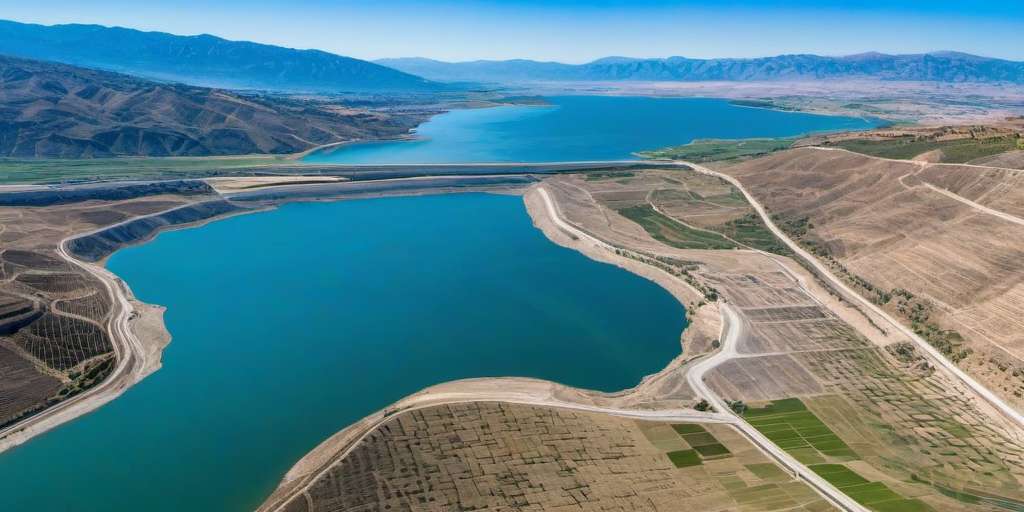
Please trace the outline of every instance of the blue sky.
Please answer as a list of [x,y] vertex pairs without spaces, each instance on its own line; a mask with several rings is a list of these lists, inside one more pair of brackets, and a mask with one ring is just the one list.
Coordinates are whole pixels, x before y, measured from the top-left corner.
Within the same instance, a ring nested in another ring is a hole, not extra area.
[[406,56],[422,56],[446,60],[525,58],[579,63],[603,56],[661,57],[675,55],[694,57],[750,57],[792,53],[842,55],[872,50],[895,53],[953,50],[1024,61],[1024,10],[1013,2],[941,1],[735,1],[713,2],[641,0],[632,1],[514,0],[419,1],[227,0],[216,2],[191,0],[163,1],[0,0],[0,18],[48,24],[77,22],[114,25],[184,34],[210,33],[231,39],[242,39],[300,48],[316,48],[365,59]]

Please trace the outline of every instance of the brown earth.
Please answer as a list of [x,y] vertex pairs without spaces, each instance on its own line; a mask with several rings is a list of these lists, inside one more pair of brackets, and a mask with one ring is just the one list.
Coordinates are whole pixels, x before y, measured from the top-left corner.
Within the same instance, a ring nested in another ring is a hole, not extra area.
[[1012,219],[1024,213],[1024,192],[1019,171],[971,166],[885,160],[839,151],[795,149],[723,169],[740,180],[799,242],[830,264],[834,271],[866,295],[897,315],[968,372],[1016,406],[1024,406],[1024,270],[1020,263],[1024,257],[1024,225]]
[[324,100],[251,95],[222,90],[150,81],[124,75],[61,64],[0,56],[0,156],[27,157],[87,158],[117,156],[193,156],[268,153],[281,154],[301,152],[316,146],[346,141],[401,136],[424,119],[422,114],[391,114],[350,108]]
[[375,429],[353,452],[309,489],[306,500],[294,500],[285,510],[295,512],[370,510],[418,511],[465,510],[543,510],[672,511],[696,507],[705,511],[748,510],[789,510],[820,511],[833,509],[805,485],[782,471],[730,427],[722,425],[691,426],[728,450],[724,455],[705,457],[697,456],[694,466],[676,467],[667,453],[694,450],[687,440],[702,441],[678,434],[669,423],[626,419],[606,415],[533,406],[486,402],[435,406],[397,415]]
[[[111,372],[116,359],[109,329],[113,298],[100,280],[80,267],[61,258],[57,251],[61,241],[72,234],[86,232],[138,215],[145,215],[173,208],[204,197],[204,193],[196,194],[191,189],[187,194],[165,192],[113,201],[88,200],[67,204],[43,206],[0,206],[0,329],[0,388],[0,427],[76,396],[98,384]],[[135,316],[136,322],[148,319],[149,314]],[[11,196],[3,196],[0,202],[9,201]]]

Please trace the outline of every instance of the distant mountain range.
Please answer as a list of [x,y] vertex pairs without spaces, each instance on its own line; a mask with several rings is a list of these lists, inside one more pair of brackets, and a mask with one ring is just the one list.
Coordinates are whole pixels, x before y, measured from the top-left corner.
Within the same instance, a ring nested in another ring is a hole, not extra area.
[[181,36],[158,32],[145,32],[123,28],[76,24],[47,26],[0,20],[0,54],[32,59],[53,61],[126,73],[151,78],[221,88],[316,92],[387,92],[432,91],[444,86],[416,76],[374,63],[315,50],[300,50],[242,41],[231,41],[209,35]]
[[315,101],[253,95],[172,83],[154,82],[130,76],[61,64],[0,56],[0,156],[82,158],[118,156],[192,156],[267,153],[293,153],[319,145],[355,139],[378,138],[403,134],[421,121],[422,117],[366,112]]
[[726,58],[718,59],[694,59],[679,57],[656,59],[640,59],[621,57],[610,57],[579,65],[526,60],[445,62],[422,58],[383,59],[375,62],[432,80],[504,83],[543,81],[766,81],[864,78],[900,81],[970,82],[993,82],[1024,83],[1024,63],[976,56],[957,52],[938,52],[929,54],[892,55],[869,53],[840,57],[809,55],[785,55],[773,57],[745,59]]

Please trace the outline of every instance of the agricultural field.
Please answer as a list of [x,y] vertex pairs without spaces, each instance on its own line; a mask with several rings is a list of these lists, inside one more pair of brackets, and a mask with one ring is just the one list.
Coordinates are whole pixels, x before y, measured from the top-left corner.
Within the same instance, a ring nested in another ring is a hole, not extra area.
[[868,480],[842,463],[856,460],[860,457],[797,398],[772,401],[761,407],[747,408],[744,418],[771,440],[831,483],[863,505],[875,511],[906,510],[933,510],[922,501],[909,499],[898,494],[881,482]]
[[690,508],[711,511],[834,510],[807,486],[779,468],[729,426],[651,422],[541,407],[496,403],[469,403],[437,406],[398,415],[376,429],[304,495],[288,504],[288,512],[365,509],[384,510],[439,510],[485,508],[527,510],[673,511]]
[[139,157],[84,159],[24,159],[0,158],[0,184],[23,183],[66,183],[96,181],[162,179],[198,178],[224,174],[232,171],[262,169],[289,163],[288,157],[271,155],[252,155],[232,157]]
[[780,153],[725,169],[762,200],[781,227],[855,289],[898,318],[969,373],[1012,404],[1024,405],[1024,323],[1024,269],[1014,262],[1024,260],[1024,248],[1017,242],[1024,237],[1024,226],[972,206],[969,202],[1010,215],[1023,216],[1021,174],[1013,170],[970,167],[953,164],[920,164],[875,159],[846,152],[805,148]]
[[[587,182],[562,176],[547,182],[559,197],[568,217],[599,237],[655,254],[666,266],[681,265],[700,285],[713,290],[739,311],[746,329],[733,357],[704,375],[709,387],[739,410],[746,406],[751,423],[758,424],[807,464],[841,465],[859,477],[837,472],[832,479],[851,479],[849,493],[875,510],[985,510],[993,503],[1013,504],[1024,501],[1024,448],[1013,427],[990,415],[967,390],[930,366],[911,345],[895,343],[901,339],[883,331],[855,310],[840,314],[844,307],[826,308],[820,295],[813,296],[768,256],[752,252],[681,249],[659,241],[643,227],[614,212],[654,199],[679,201],[675,207],[658,203],[658,209],[693,225],[708,212],[707,205],[689,195],[686,173],[656,174],[640,173],[628,183]],[[667,448],[683,464],[694,464],[699,453],[694,447],[675,441]],[[838,158],[861,158],[846,152],[797,151],[827,153]],[[832,466],[820,466],[827,473]]]
[[[0,373],[9,377],[0,391],[0,426],[8,424],[84,391],[101,381],[113,368],[115,361],[107,326],[113,306],[109,292],[97,278],[59,257],[56,250],[60,241],[73,233],[85,232],[135,216],[148,214],[182,205],[196,197],[190,189],[189,197],[168,193],[125,197],[117,201],[74,200],[64,195],[21,195],[12,191],[0,195]],[[69,204],[48,204],[53,200]]]
[[[901,335],[883,329],[868,315],[821,287],[813,294],[814,279],[805,274],[802,281],[793,276],[803,271],[797,263],[784,264],[783,259],[749,251],[681,249],[660,241],[640,225],[617,212],[653,200],[661,212],[691,225],[720,213],[689,194],[695,186],[685,173],[640,172],[629,180],[591,181],[564,175],[546,180],[545,186],[556,198],[566,218],[600,239],[635,250],[640,257],[726,300],[740,315],[745,333],[735,347],[736,355],[705,374],[705,382],[735,410],[755,411],[776,400],[798,398],[804,411],[790,411],[794,424],[777,426],[774,435],[809,464],[841,465],[859,477],[837,472],[833,479],[851,479],[849,493],[876,510],[993,510],[993,503],[1014,511],[1024,500],[1024,448],[1016,428],[995,415],[969,391],[930,364]],[[790,153],[827,155],[826,162],[782,167],[800,177],[802,185],[841,191],[854,188],[840,173],[822,170],[845,168],[834,160],[867,158],[843,152],[800,149]],[[698,452],[690,445],[674,439],[663,447],[683,465],[695,464]],[[777,206],[815,201],[821,197],[802,197],[786,188],[769,206],[773,214],[783,209]],[[887,162],[885,178],[899,185],[899,177],[921,166]],[[920,213],[901,219],[905,226],[930,220]],[[806,221],[802,229],[812,233],[819,229],[818,221]],[[783,152],[756,166],[763,173]],[[836,251],[855,248],[825,244],[821,246]],[[894,306],[906,297],[901,293],[891,295]],[[870,204],[877,191],[858,197]],[[680,203],[675,207],[665,204],[665,197]],[[701,198],[714,183],[706,181]],[[815,173],[817,180],[808,180],[804,173]]]
[[685,145],[676,146],[637,153],[641,157],[650,159],[673,160],[681,160],[700,163],[751,158],[790,148],[797,139],[793,138],[759,138],[757,139],[739,139],[735,140],[715,139],[700,139]]
[[732,249],[738,246],[721,235],[711,231],[693,228],[672,219],[656,211],[649,205],[639,205],[621,209],[617,211],[623,216],[637,223],[650,233],[656,239],[674,247],[685,249]]
[[943,163],[964,163],[1014,150],[1020,149],[1018,137],[1010,136],[983,138],[968,138],[953,140],[940,140],[908,136],[881,140],[863,139],[855,139],[838,142],[832,146],[870,156],[894,159],[912,159],[920,155],[934,151],[938,152],[936,160]]
[[584,183],[598,202],[639,225],[654,238],[670,246],[682,249],[724,250],[738,248],[754,248],[787,255],[788,250],[764,225],[747,203],[740,192],[723,180],[686,171],[632,171],[629,176],[619,175],[614,180],[606,179],[596,180],[591,178],[593,173],[587,174]]

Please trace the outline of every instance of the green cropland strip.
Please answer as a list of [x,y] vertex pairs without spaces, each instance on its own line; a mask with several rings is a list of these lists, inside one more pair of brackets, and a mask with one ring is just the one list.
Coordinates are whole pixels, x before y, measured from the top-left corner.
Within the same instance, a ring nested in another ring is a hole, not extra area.
[[904,137],[882,140],[854,139],[835,143],[834,146],[865,155],[894,159],[910,159],[927,152],[940,149],[943,154],[941,161],[945,163],[965,163],[975,159],[1007,152],[1018,148],[1019,139],[1007,136],[978,139],[970,138],[946,141]]
[[284,156],[252,155],[235,157],[190,157],[134,158],[72,159],[0,159],[0,184],[15,184],[78,182],[101,180],[105,181],[122,179],[141,180],[165,178],[195,178],[228,173],[233,170],[260,168],[266,168],[290,162]]
[[697,163],[755,157],[777,151],[790,148],[797,139],[791,138],[756,138],[731,140],[719,139],[698,139],[687,145],[676,146],[637,153],[640,157],[654,159],[684,160]]
[[675,466],[679,468],[700,465],[702,464],[702,459],[695,450],[691,449],[689,450],[685,450],[670,452],[666,454]]
[[875,511],[923,511],[932,509],[919,500],[904,498],[883,483],[870,481],[839,462],[859,460],[859,456],[796,397],[772,401],[762,407],[749,407],[745,413],[745,419],[777,445],[788,452],[856,501]]
[[762,408],[748,408],[745,415],[747,421],[780,447],[792,454],[803,463],[812,463],[824,461],[826,457],[841,460],[855,460],[860,457],[848,446],[812,412],[808,410],[800,399],[791,398],[774,401]]
[[783,255],[790,255],[792,251],[769,231],[757,214],[751,210],[745,199],[739,191],[726,183],[703,183],[688,176],[677,180],[692,188],[684,190],[666,189],[655,189],[648,198],[649,204],[659,209],[654,213],[663,212],[663,216],[671,216],[670,220],[719,234],[734,246],[739,245]]
[[[495,402],[475,402],[434,406],[394,414],[361,441],[336,464],[317,476],[309,487],[285,499],[283,510],[298,512],[360,510],[576,510],[675,512],[681,510],[698,510],[702,512],[825,511],[835,510],[806,484],[780,469],[733,427],[717,424],[697,425],[635,420],[602,414]],[[706,459],[690,446],[683,436],[702,436],[728,449],[730,456]]]
[[691,228],[655,211],[650,205],[637,205],[621,209],[619,213],[640,225],[654,238],[674,247],[686,249],[731,249],[737,246],[722,236],[715,233]]
[[696,424],[674,424],[673,429],[704,459],[711,459],[727,457],[731,455],[730,451],[712,434],[706,430],[703,426]]

